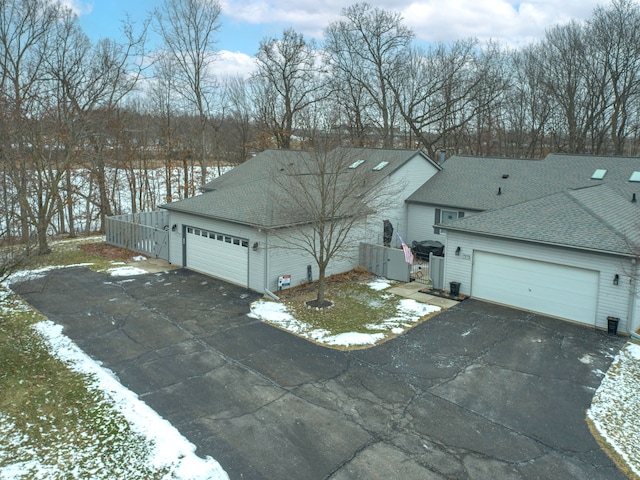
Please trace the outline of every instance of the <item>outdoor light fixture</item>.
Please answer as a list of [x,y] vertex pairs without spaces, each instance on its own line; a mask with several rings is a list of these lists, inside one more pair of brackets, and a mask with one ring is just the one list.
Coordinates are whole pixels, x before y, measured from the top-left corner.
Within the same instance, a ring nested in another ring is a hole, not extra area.
[[259,243],[257,242],[255,242],[252,247],[254,251],[257,251],[259,246]]
[[619,283],[619,275],[617,274],[614,275],[613,283],[614,285],[618,285]]
[[455,255],[458,256],[459,256],[461,251],[461,247],[458,246],[455,251]]
[[177,229],[177,224],[174,224],[172,227],[172,231],[175,232]]

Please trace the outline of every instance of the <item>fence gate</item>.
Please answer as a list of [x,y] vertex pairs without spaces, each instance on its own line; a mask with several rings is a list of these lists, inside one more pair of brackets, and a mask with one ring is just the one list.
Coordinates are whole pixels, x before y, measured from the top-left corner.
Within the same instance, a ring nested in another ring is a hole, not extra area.
[[444,256],[435,256],[431,253],[429,256],[429,275],[433,283],[432,288],[440,290],[444,289]]
[[359,249],[359,263],[375,275],[397,281],[406,282],[410,282],[410,265],[406,263],[402,249],[393,248],[370,244],[361,243]]

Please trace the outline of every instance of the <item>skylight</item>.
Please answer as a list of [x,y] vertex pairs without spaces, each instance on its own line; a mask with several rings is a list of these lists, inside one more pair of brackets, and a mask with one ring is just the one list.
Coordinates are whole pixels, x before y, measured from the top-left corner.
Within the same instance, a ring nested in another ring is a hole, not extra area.
[[363,163],[364,163],[364,160],[360,159],[351,164],[348,168],[353,169],[357,168],[359,166]]
[[591,179],[598,180],[602,180],[608,171],[605,169],[596,169],[591,177]]
[[373,168],[374,171],[378,171],[381,170],[389,164],[390,163],[386,161],[382,161],[374,167]]
[[629,179],[630,182],[640,182],[640,172],[638,171],[634,171]]

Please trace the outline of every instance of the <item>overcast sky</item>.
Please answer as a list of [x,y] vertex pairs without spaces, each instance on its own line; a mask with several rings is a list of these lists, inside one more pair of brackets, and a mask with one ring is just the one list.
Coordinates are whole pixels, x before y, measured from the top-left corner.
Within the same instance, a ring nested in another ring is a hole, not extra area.
[[[481,40],[493,39],[505,44],[519,46],[544,35],[545,29],[556,23],[565,23],[571,19],[584,20],[590,16],[595,6],[599,4],[609,4],[609,0],[531,0],[524,2],[500,0],[371,0],[367,2],[384,9],[401,12],[406,25],[412,29],[420,42],[451,41],[462,38],[475,37]],[[321,41],[324,28],[332,21],[339,19],[341,10],[355,2],[339,0],[284,0],[268,1],[220,0],[223,12],[217,47],[223,55],[218,70],[230,73],[244,73],[251,69],[252,64],[251,57],[256,53],[260,40],[266,37],[280,37],[284,28],[291,27],[308,37]],[[94,40],[105,37],[118,38],[120,21],[127,14],[135,21],[141,21],[155,8],[161,5],[161,0],[65,0],[78,14],[84,30]]]

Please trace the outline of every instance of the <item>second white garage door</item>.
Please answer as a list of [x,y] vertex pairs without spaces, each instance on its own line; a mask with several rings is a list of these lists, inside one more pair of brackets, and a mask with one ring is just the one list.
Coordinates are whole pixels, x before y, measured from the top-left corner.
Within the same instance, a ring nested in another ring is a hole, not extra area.
[[186,243],[186,267],[203,273],[218,277],[233,283],[246,287],[248,280],[248,240],[230,235],[192,227],[186,227],[185,237]]
[[595,325],[599,273],[597,271],[551,263],[530,260],[523,258],[476,251],[473,258],[473,263],[471,293],[474,297],[587,324]]

